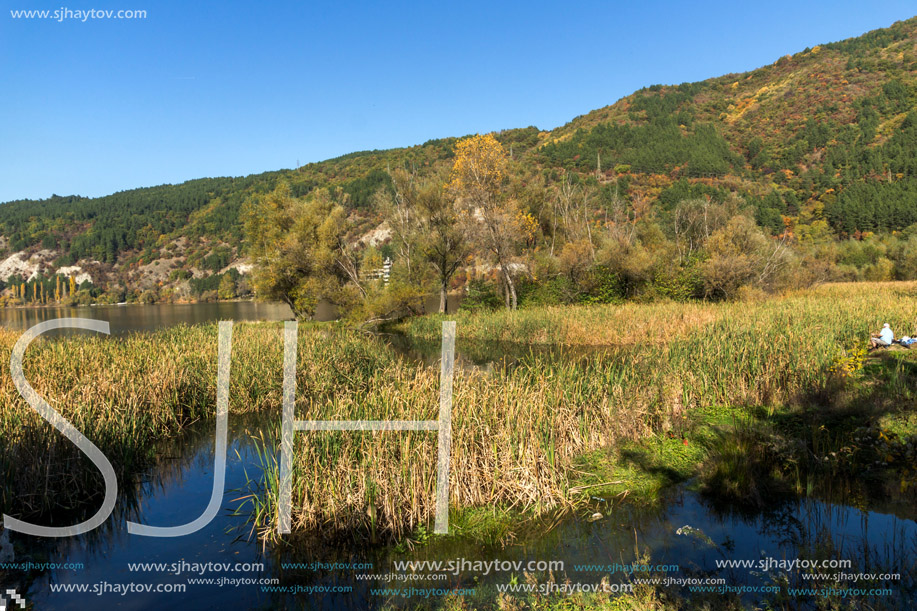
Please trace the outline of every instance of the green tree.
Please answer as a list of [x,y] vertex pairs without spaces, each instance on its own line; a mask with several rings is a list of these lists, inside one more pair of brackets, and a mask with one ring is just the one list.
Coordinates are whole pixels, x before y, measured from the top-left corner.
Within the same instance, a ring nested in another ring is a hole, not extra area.
[[467,239],[468,220],[455,205],[455,201],[445,189],[443,178],[437,175],[423,181],[401,170],[396,170],[392,176],[395,192],[401,201],[400,206],[391,205],[387,207],[390,226],[405,218],[409,219],[410,231],[399,230],[399,240],[411,240],[412,246],[400,250],[414,253],[420,262],[433,271],[440,298],[439,311],[444,314],[447,309],[447,297],[450,280],[463,263],[469,251],[470,245]]
[[347,311],[357,300],[357,289],[361,290],[352,251],[344,241],[347,222],[345,210],[338,201],[343,195],[323,188],[313,191],[304,199],[293,197],[288,184],[282,183],[270,193],[250,200],[245,211],[245,231],[249,255],[253,261],[252,284],[257,297],[286,302],[298,319],[310,318],[321,300],[326,300]]
[[729,299],[735,297],[740,287],[748,285],[765,288],[774,283],[791,261],[785,242],[770,240],[750,217],[745,215],[735,215],[724,226],[712,233],[706,245],[709,255],[703,266],[705,289],[708,297]]
[[218,289],[218,299],[234,299],[236,296],[236,282],[232,274],[227,273],[222,276]]

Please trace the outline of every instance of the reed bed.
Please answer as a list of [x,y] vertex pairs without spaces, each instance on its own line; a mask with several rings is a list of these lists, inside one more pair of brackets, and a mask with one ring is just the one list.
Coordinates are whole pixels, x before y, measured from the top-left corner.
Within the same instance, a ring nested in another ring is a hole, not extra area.
[[[676,427],[692,408],[713,405],[777,407],[814,400],[832,382],[831,369],[850,350],[865,344],[869,331],[887,322],[904,331],[917,306],[917,285],[902,283],[889,286],[851,285],[823,287],[815,291],[754,303],[625,306],[616,310],[606,307],[574,308],[559,343],[574,343],[575,338],[615,337],[620,345],[582,359],[565,361],[534,352],[514,367],[486,375],[471,370],[456,373],[453,418],[451,501],[456,508],[501,506],[542,511],[570,502],[574,459],[583,453]],[[304,531],[369,529],[399,537],[432,519],[435,472],[435,436],[427,433],[311,433],[298,435],[294,480],[294,527]],[[324,403],[307,400],[298,403],[299,418],[332,419],[434,419],[439,373],[434,369],[419,370],[392,359],[361,393],[339,392]],[[556,309],[458,317],[460,338],[493,339],[490,330],[508,324],[500,336],[540,341],[559,327]],[[260,525],[268,535],[276,518],[276,463],[267,460],[268,487],[259,497]],[[609,319],[629,329],[654,330],[655,342],[628,339],[627,333],[609,334]],[[442,317],[408,323],[426,337]],[[527,330],[541,315],[546,329],[536,334]]]
[[[808,401],[826,388],[832,367],[850,350],[865,344],[869,331],[888,321],[899,334],[915,323],[917,284],[831,286],[761,302],[724,304],[659,304],[569,309],[571,322],[565,323],[556,309],[457,317],[459,338],[476,338],[503,324],[510,328],[500,336],[591,343],[595,336],[618,339],[610,349],[567,360],[534,351],[513,366],[491,372],[457,371],[454,384],[451,501],[452,508],[499,507],[542,512],[571,503],[576,458],[584,453],[672,429],[695,407],[715,405],[777,407]],[[78,338],[39,343],[27,355],[26,374],[34,386],[127,471],[154,440],[213,413],[216,375],[216,326],[175,329],[121,340]],[[296,434],[293,491],[293,529],[299,532],[363,531],[397,539],[433,521],[436,468],[436,434],[428,432],[313,432]],[[303,325],[299,335],[297,418],[324,420],[420,420],[437,418],[439,375],[437,367],[420,367],[399,357],[380,340],[333,325]],[[279,324],[239,324],[234,333],[230,402],[232,414],[274,409],[269,429],[256,434],[264,472],[248,500],[261,535],[273,534],[276,522],[282,349]],[[76,501],[65,496],[49,500],[40,490],[67,490],[85,470],[60,468],[79,457],[18,398],[7,373],[0,385],[0,462],[5,504],[15,497],[20,511],[46,509]],[[442,319],[432,317],[408,324],[425,336]],[[0,358],[7,357],[15,335],[1,334]],[[543,319],[544,330],[522,332],[512,325],[532,325]],[[640,329],[643,335],[634,338],[627,329]]]
[[[24,376],[41,396],[102,450],[122,477],[147,463],[152,442],[171,435],[199,419],[213,417],[215,405],[217,338],[215,325],[203,327],[180,326],[150,335],[135,335],[124,338],[81,336],[34,341],[24,357]],[[6,368],[0,378],[0,508],[19,516],[45,515],[53,519],[92,501],[92,493],[103,493],[97,470],[72,444],[41,418],[20,396],[13,383],[8,366],[12,347],[20,334],[4,329],[0,330],[0,361]],[[279,387],[270,382],[276,368],[269,362],[275,351],[270,338],[260,331],[243,326],[236,331],[236,342],[246,345],[246,357],[233,360],[234,375],[231,384],[231,413],[245,413],[278,403]]]
[[[835,335],[838,330],[860,337],[869,330],[877,330],[883,322],[890,322],[897,334],[917,334],[917,313],[913,313],[913,299],[917,298],[917,282],[880,282],[876,283],[833,283],[760,301],[719,303],[689,302],[627,303],[623,305],[562,306],[488,312],[460,312],[448,315],[432,315],[413,318],[395,327],[408,335],[429,339],[438,339],[442,320],[457,320],[458,337],[465,340],[514,342],[521,343],[595,346],[668,343],[697,334],[700,328],[709,326],[726,317],[740,320],[787,305],[802,307],[812,319],[801,322],[820,324],[830,323],[833,313],[855,317],[843,328],[829,326],[828,332]],[[791,319],[795,325],[799,319]]]
[[460,337],[478,340],[540,344],[598,346],[644,343],[664,343],[675,337],[682,337],[716,320],[721,309],[718,305],[696,302],[687,303],[661,302],[647,304],[627,303],[620,305],[567,306],[550,306],[512,311],[506,310],[472,313],[461,311],[455,314],[415,317],[399,325],[397,329],[415,337],[438,338],[442,320],[457,320]]

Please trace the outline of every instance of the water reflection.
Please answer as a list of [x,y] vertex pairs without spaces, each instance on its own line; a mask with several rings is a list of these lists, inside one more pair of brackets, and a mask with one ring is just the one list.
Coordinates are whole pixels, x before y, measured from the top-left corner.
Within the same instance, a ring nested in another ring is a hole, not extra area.
[[[131,485],[121,487],[116,511],[104,526],[83,536],[54,540],[12,535],[17,548],[26,551],[17,555],[16,561],[83,563],[85,569],[78,571],[47,571],[30,584],[28,599],[41,609],[85,609],[102,598],[93,593],[51,593],[50,584],[122,584],[133,582],[148,584],[187,584],[187,578],[202,576],[162,571],[130,572],[128,562],[170,563],[185,561],[189,563],[223,562],[240,563],[266,562],[265,571],[251,571],[233,576],[257,579],[270,572],[270,563],[262,558],[260,546],[237,536],[245,531],[245,517],[231,515],[232,496],[246,484],[246,470],[257,464],[250,435],[266,423],[265,416],[232,416],[228,438],[227,473],[223,510],[208,526],[194,534],[176,538],[153,538],[127,534],[127,520],[158,526],[182,525],[202,514],[210,498],[213,474],[214,424],[204,422],[159,445],[155,464],[137,477]],[[240,591],[230,588],[188,587],[188,593],[181,598],[183,608],[209,608],[220,601],[235,608],[250,608],[269,600],[256,586],[242,589],[244,606],[235,606],[240,600]],[[118,594],[104,595],[105,600],[140,608],[174,604],[176,595],[169,593],[150,593],[119,598]],[[212,576],[227,575],[217,570]]]
[[[151,305],[133,304],[66,307],[55,306],[37,307],[12,307],[0,308],[0,326],[23,330],[43,321],[57,318],[78,317],[104,320],[109,321],[113,336],[136,331],[150,331],[179,324],[199,324],[222,320],[247,321],[280,321],[293,319],[292,311],[285,303],[268,303],[253,301],[224,302],[180,304],[155,304]],[[332,304],[322,300],[317,307],[313,320],[330,321],[338,318],[338,309]],[[439,305],[438,297],[429,297],[424,304],[425,312],[436,312]],[[449,311],[454,312],[459,307],[460,295],[449,295]]]
[[[654,564],[678,564],[682,570],[674,576],[721,576],[732,585],[768,585],[780,576],[779,571],[716,568],[717,560],[757,560],[763,558],[842,558],[854,561],[850,572],[899,572],[904,580],[892,586],[901,609],[915,594],[917,527],[912,519],[810,499],[785,503],[752,516],[720,511],[686,488],[675,489],[657,508],[639,509],[625,504],[609,512],[599,498],[594,501],[608,516],[594,522],[573,518],[548,533],[540,532],[507,549],[482,549],[479,545],[458,541],[435,542],[412,552],[383,547],[327,547],[318,538],[315,546],[270,549],[263,555],[259,543],[247,539],[246,516],[231,515],[247,479],[260,476],[252,436],[276,430],[278,414],[230,418],[227,490],[222,511],[209,526],[195,534],[169,540],[128,535],[124,522],[129,519],[153,525],[177,525],[192,520],[206,507],[212,486],[214,424],[204,422],[158,448],[157,463],[122,492],[116,513],[105,527],[84,536],[56,541],[12,536],[18,551],[16,561],[84,563],[83,571],[50,571],[36,577],[28,589],[30,602],[43,609],[84,609],[98,600],[142,609],[175,603],[175,594],[154,593],[125,596],[50,592],[50,584],[112,583],[185,584],[190,576],[161,571],[131,573],[127,564],[135,562],[264,562],[264,569],[240,574],[217,571],[214,577],[257,579],[276,576],[283,585],[305,587],[345,586],[349,592],[307,595],[265,593],[257,583],[237,586],[189,585],[181,608],[276,608],[357,609],[378,608],[384,599],[373,595],[372,588],[445,588],[474,586],[483,592],[509,580],[508,573],[484,575],[467,570],[443,579],[405,583],[358,579],[358,574],[392,574],[395,560],[447,560],[451,559],[521,561],[553,559],[565,561],[564,576],[577,583],[598,583],[606,573],[583,570],[576,565],[633,564],[646,551]],[[367,569],[331,569],[334,563],[370,565]],[[791,586],[805,587],[797,573],[790,572]],[[308,563],[310,568],[283,568],[289,562]],[[678,535],[684,525],[703,535]],[[623,582],[624,574],[611,575],[612,583]]]
[[151,331],[180,324],[198,324],[221,320],[250,321],[276,321],[292,319],[292,312],[286,304],[248,301],[188,304],[163,304],[147,305],[135,304],[104,306],[19,308],[0,308],[0,325],[15,329],[24,330],[42,321],[58,318],[78,317],[109,321],[112,336],[138,331]]

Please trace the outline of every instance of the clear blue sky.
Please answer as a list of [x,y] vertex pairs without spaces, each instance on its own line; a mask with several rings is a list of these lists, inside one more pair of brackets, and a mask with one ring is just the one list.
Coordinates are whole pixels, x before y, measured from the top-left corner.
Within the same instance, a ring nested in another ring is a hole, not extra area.
[[[653,83],[681,83],[755,68],[807,47],[857,35],[917,14],[914,2],[655,2],[651,1],[551,3],[539,2],[281,2],[154,2],[149,0],[85,1],[4,0],[0,23],[0,201],[64,194],[101,195],[120,190],[209,176],[241,175],[289,167],[358,150],[412,145],[434,138],[534,125],[547,130]],[[146,20],[13,20],[10,9],[146,9]]]

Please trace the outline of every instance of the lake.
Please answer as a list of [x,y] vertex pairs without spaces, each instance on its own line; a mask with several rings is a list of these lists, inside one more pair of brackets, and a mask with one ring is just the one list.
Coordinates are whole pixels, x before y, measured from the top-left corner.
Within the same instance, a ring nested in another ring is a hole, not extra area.
[[[42,321],[59,318],[78,317],[109,321],[112,335],[134,332],[150,331],[179,324],[198,324],[222,320],[245,321],[280,321],[293,319],[292,311],[286,304],[251,301],[234,301],[184,304],[134,304],[67,307],[13,308],[0,308],[0,326],[24,330]],[[315,320],[324,321],[333,320],[338,316],[335,306],[322,301],[316,309]],[[430,296],[424,304],[427,312],[435,312],[439,305],[439,296]],[[459,305],[460,295],[449,295],[449,311],[454,312]]]
[[198,324],[221,320],[248,321],[271,321],[290,320],[294,317],[289,307],[281,303],[266,303],[251,301],[181,304],[155,304],[151,305],[135,304],[67,307],[15,308],[0,308],[0,325],[23,330],[45,320],[74,317],[95,319],[108,321],[113,335],[135,332],[150,331],[179,324]]

